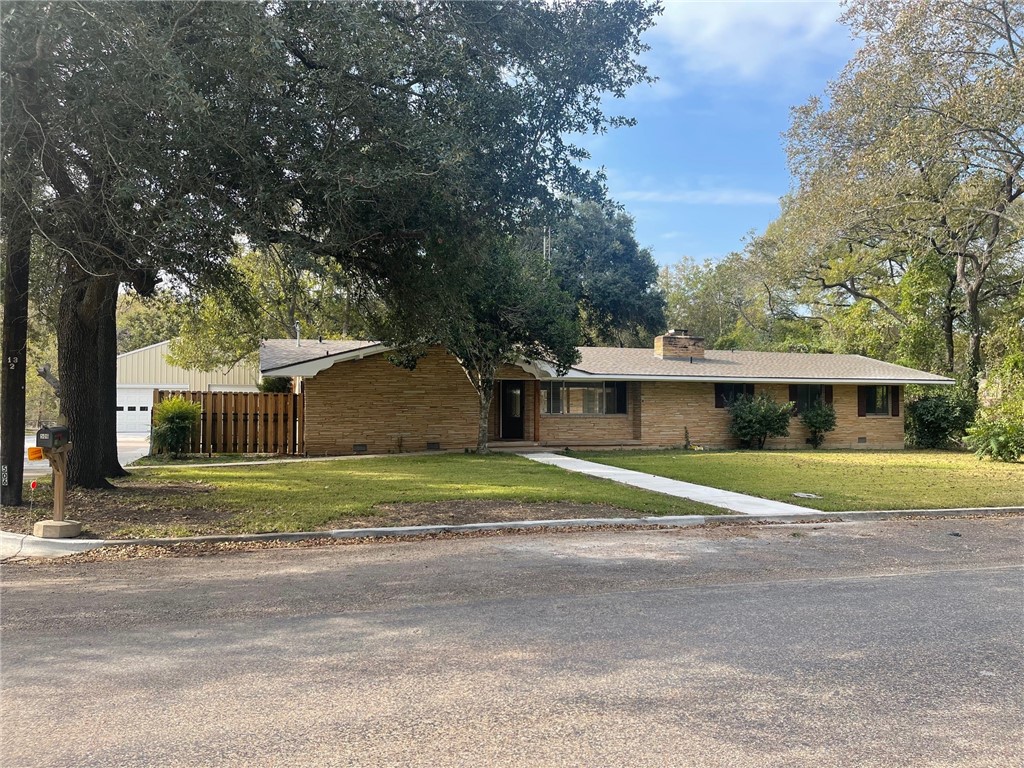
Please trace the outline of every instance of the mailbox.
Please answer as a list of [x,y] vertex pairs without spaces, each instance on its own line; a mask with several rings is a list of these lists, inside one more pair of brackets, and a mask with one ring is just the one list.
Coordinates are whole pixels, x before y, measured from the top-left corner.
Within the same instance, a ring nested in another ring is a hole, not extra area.
[[41,448],[56,449],[67,445],[70,440],[70,431],[68,426],[60,426],[44,427],[39,430],[36,435],[36,446]]

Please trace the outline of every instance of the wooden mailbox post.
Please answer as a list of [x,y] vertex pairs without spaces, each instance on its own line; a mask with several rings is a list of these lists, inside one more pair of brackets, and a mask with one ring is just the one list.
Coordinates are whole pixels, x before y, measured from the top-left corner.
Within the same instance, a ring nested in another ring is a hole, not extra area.
[[65,520],[64,511],[66,496],[67,466],[68,454],[72,448],[69,429],[63,426],[41,428],[36,434],[36,447],[29,449],[29,459],[36,459],[46,457],[53,471],[53,491],[54,505],[53,518],[36,522],[33,527],[33,535],[42,538],[66,538],[75,537],[81,534],[82,525],[79,521]]

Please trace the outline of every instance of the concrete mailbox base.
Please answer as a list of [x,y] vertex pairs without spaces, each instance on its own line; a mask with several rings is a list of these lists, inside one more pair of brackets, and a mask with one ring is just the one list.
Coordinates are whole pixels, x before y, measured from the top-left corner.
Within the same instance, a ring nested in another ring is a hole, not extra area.
[[33,527],[33,535],[39,538],[70,538],[79,536],[82,530],[82,526],[81,522],[70,520],[59,521],[50,519],[36,522]]

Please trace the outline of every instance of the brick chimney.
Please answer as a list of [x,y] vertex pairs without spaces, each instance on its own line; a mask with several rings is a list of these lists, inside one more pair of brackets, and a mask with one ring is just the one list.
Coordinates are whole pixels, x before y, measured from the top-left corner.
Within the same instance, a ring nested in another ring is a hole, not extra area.
[[703,359],[705,350],[703,337],[690,336],[688,330],[679,330],[671,329],[665,334],[654,338],[654,352],[657,357],[670,360],[697,359]]

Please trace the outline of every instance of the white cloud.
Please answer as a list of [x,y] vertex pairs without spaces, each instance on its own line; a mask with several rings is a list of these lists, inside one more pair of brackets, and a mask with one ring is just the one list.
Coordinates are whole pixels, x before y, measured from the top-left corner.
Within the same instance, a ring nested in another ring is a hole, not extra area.
[[779,201],[779,194],[749,190],[726,188],[684,189],[656,190],[628,189],[614,194],[616,200],[652,203],[703,205],[776,205]]
[[684,68],[694,72],[724,74],[746,80],[769,79],[794,76],[809,66],[814,59],[824,55],[847,58],[854,48],[846,28],[837,23],[841,10],[838,2],[827,0],[816,2],[755,2],[751,0],[699,2],[668,0],[657,26],[651,33],[650,41],[655,51],[681,60]]

